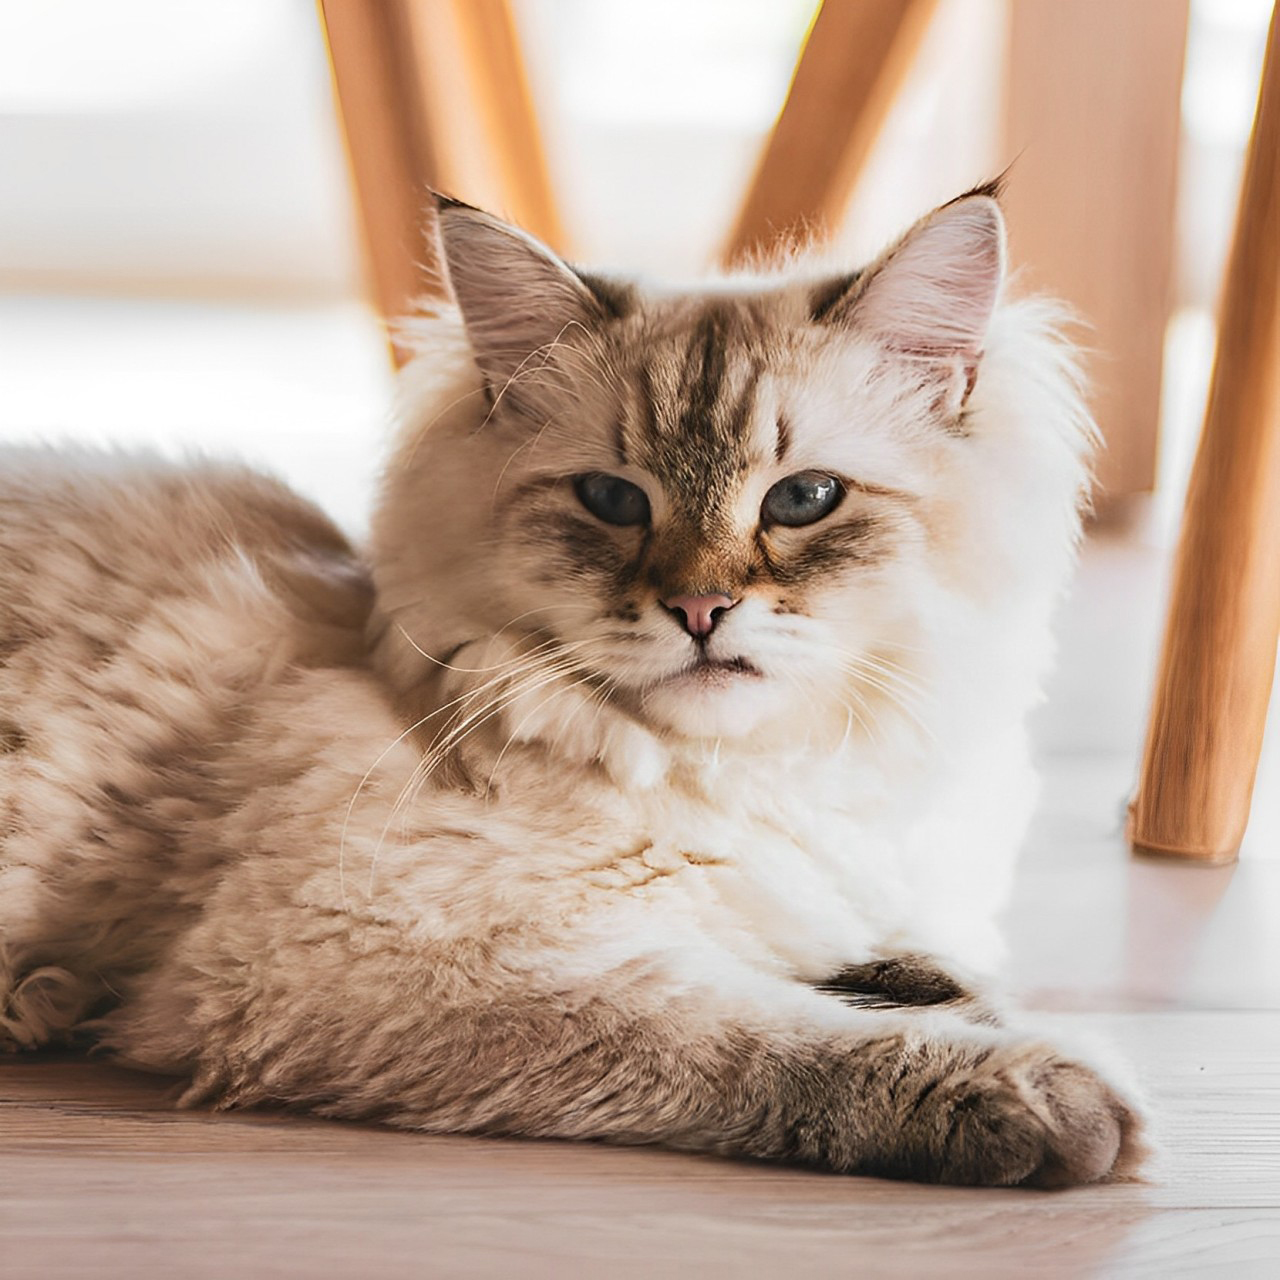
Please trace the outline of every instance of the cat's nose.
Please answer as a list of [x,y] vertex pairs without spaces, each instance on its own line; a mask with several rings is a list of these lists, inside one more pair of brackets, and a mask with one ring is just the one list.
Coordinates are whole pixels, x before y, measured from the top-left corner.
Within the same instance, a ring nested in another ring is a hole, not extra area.
[[713,631],[720,617],[737,603],[732,597],[721,593],[701,595],[675,595],[662,600],[662,604],[680,619],[685,630],[694,638],[703,638]]

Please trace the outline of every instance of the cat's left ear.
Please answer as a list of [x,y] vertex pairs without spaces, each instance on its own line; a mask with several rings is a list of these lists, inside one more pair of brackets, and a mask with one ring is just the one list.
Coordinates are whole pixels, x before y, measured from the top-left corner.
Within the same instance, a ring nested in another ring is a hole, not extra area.
[[436,196],[440,240],[448,276],[473,352],[492,394],[503,394],[510,403],[523,404],[528,400],[529,384],[540,380],[520,377],[527,371],[555,366],[552,354],[558,342],[573,340],[573,332],[599,324],[611,313],[603,282],[596,288],[535,237],[483,211],[443,196]]
[[964,374],[960,403],[972,387],[990,321],[1002,287],[1005,271],[1005,225],[998,203],[988,194],[981,192],[960,197],[925,217],[875,264],[834,297],[818,295],[815,316],[824,322],[849,326],[872,337],[892,352],[945,364]]

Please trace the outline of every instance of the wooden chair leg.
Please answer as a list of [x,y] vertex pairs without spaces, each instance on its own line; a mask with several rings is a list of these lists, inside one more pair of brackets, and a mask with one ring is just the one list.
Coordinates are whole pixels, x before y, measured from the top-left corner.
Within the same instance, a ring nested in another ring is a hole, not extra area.
[[525,228],[562,253],[569,253],[568,239],[553,192],[532,95],[525,68],[510,0],[451,0],[471,83],[471,95],[483,123],[483,130],[502,190],[506,209]]
[[1280,637],[1280,36],[1273,10],[1256,118],[1247,157],[1235,237],[1223,297],[1218,348],[1201,443],[1192,473],[1176,560],[1171,601],[1138,791],[1131,809],[1129,834],[1134,850],[1218,862],[1234,860],[1246,827]]
[[785,103],[769,139],[721,258],[726,265],[738,263],[786,236],[833,229],[839,223],[865,161],[912,62],[936,5],[936,0],[829,0],[820,7],[802,50]]
[[428,132],[406,0],[319,0],[320,16],[329,51],[331,74],[346,142],[347,154],[359,213],[366,270],[373,302],[384,319],[393,320],[410,312],[414,300],[432,291],[431,250],[424,232],[426,187],[440,167]]
[[555,205],[509,0],[318,0],[360,214],[367,265],[375,304],[389,323],[411,312],[415,300],[440,291],[428,226],[430,186],[507,214],[564,253],[565,235]]

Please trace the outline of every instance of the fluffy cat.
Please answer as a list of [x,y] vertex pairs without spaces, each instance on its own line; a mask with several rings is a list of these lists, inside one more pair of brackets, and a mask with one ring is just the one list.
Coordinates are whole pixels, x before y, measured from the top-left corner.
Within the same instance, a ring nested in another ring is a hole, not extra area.
[[1048,613],[1073,559],[1092,432],[1051,306],[1003,298],[1004,230],[994,191],[981,188],[929,214],[867,270],[831,277],[791,268],[678,292],[577,271],[513,226],[441,199],[439,237],[457,306],[416,322],[401,419],[367,555],[357,555],[319,513],[275,483],[237,468],[68,452],[8,451],[0,459],[0,1042],[14,1051],[88,1035],[122,1062],[189,1078],[186,1103],[273,1104],[433,1131],[602,1139],[793,1161],[835,1170],[956,1183],[1063,1185],[1125,1174],[1141,1156],[1136,1108],[1093,1067],[1004,1022],[976,983],[1000,955],[992,922],[1035,794],[1023,723],[1049,651]]

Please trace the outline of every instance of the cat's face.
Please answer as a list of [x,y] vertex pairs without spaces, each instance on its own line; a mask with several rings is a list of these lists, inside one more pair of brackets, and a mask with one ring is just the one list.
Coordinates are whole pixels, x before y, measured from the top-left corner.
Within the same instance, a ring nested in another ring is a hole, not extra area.
[[950,452],[964,446],[965,410],[1003,270],[1003,227],[995,202],[981,194],[942,208],[861,276],[660,295],[578,274],[528,238],[474,210],[446,205],[441,225],[449,272],[491,405],[483,426],[455,444],[447,488],[467,477],[486,515],[475,530],[463,631],[511,629],[558,647],[594,691],[655,728],[689,737],[734,737],[783,719],[798,724],[867,723],[881,700],[909,703],[916,598],[931,576],[931,493]]

